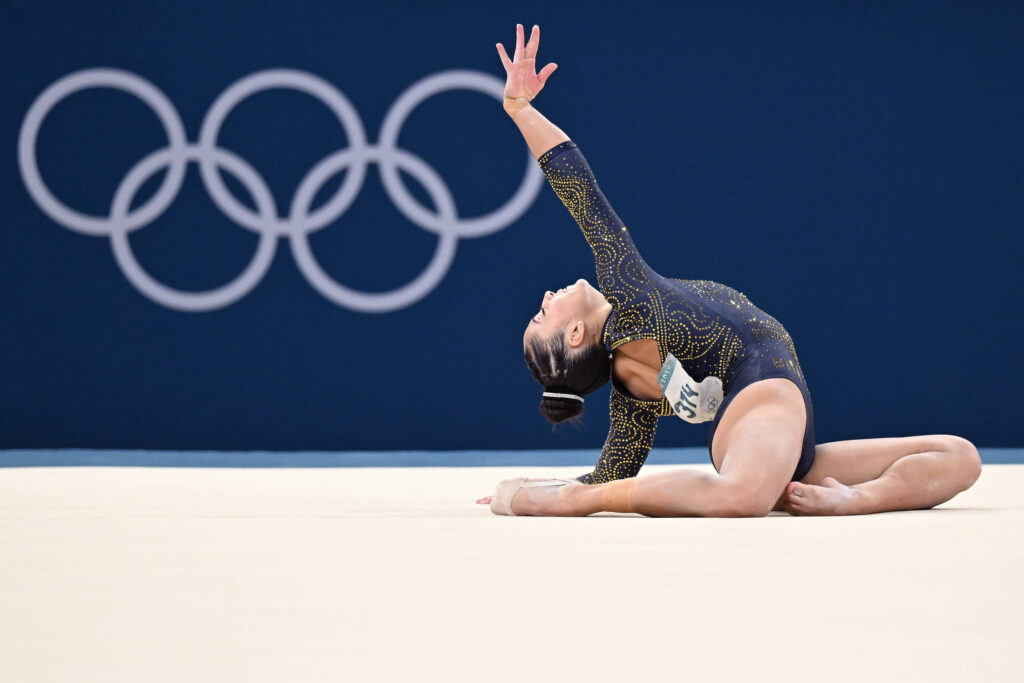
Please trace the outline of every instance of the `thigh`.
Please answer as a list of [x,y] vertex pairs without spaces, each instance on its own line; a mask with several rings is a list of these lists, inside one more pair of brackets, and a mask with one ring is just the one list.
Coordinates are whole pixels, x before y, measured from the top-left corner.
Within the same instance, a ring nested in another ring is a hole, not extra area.
[[772,378],[755,382],[742,389],[730,402],[718,425],[712,441],[712,459],[722,477],[740,485],[770,507],[781,495],[792,476],[801,456],[806,420],[806,409],[801,391],[793,381],[783,378]]
[[897,460],[910,454],[944,450],[946,443],[942,440],[949,437],[932,435],[898,438],[882,438],[844,441],[821,444],[816,446],[814,464],[801,482],[809,484],[820,484],[825,477],[833,477],[841,483],[851,486],[876,479]]

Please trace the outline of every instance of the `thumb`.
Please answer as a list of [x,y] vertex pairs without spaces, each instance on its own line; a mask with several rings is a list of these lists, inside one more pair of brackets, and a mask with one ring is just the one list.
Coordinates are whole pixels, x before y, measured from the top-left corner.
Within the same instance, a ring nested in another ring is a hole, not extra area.
[[549,63],[538,73],[538,78],[542,86],[551,74],[557,69],[557,63]]

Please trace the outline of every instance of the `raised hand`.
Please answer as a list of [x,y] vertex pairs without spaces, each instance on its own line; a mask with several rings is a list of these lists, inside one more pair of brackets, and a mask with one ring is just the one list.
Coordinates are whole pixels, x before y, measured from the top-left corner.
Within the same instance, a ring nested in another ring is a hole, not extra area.
[[536,73],[536,57],[539,46],[540,30],[538,26],[534,25],[529,41],[524,45],[524,30],[522,25],[518,23],[515,52],[511,61],[502,44],[495,44],[507,75],[507,79],[504,94],[507,106],[511,102],[531,101],[543,88],[548,78],[557,68],[557,64],[549,63],[540,72]]

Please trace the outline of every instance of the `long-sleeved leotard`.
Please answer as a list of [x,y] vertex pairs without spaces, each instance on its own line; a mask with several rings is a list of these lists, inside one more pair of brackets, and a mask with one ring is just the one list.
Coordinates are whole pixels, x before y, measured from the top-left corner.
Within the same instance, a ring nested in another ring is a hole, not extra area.
[[[655,339],[662,363],[669,352],[677,358],[688,374],[698,382],[711,374],[722,380],[725,398],[712,425],[711,438],[732,397],[748,384],[771,377],[786,377],[798,385],[808,408],[803,455],[792,478],[801,479],[813,462],[813,418],[808,390],[789,334],[778,321],[752,304],[741,292],[711,281],[666,279],[653,271],[641,257],[627,230],[602,193],[586,161],[572,141],[563,142],[537,159],[549,182],[580,227],[594,255],[598,287],[613,308],[602,332],[602,340],[609,352],[636,339]],[[610,404],[610,429],[595,470],[579,478],[585,483],[594,484],[637,475],[649,452],[659,417],[675,415],[666,399],[648,401],[633,397],[613,376]]]

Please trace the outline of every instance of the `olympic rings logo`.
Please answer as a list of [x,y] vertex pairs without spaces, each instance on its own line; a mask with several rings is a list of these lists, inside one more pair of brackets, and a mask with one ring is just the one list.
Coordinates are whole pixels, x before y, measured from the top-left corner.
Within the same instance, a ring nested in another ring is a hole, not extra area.
[[[458,239],[480,237],[502,230],[522,216],[535,199],[544,179],[530,156],[523,180],[511,199],[493,212],[476,218],[460,218],[449,188],[434,169],[417,156],[396,146],[402,125],[415,107],[434,94],[457,89],[474,90],[502,100],[504,83],[489,74],[462,70],[440,72],[415,82],[398,97],[385,115],[377,145],[368,144],[362,123],[352,104],[340,90],[316,75],[296,70],[276,69],[255,72],[235,82],[216,99],[203,119],[198,142],[189,144],[181,118],[169,99],[150,82],[132,73],[115,69],[97,68],[75,72],[55,81],[35,99],[24,119],[19,136],[19,168],[29,194],[44,213],[68,229],[88,235],[107,236],[111,241],[115,260],[130,283],[146,297],[169,308],[191,312],[211,311],[230,305],[248,294],[264,277],[273,259],[279,238],[288,238],[296,264],[310,285],[331,302],[356,311],[382,313],[405,308],[429,294],[445,276],[454,258]],[[75,92],[92,88],[110,88],[125,91],[146,103],[158,117],[167,136],[167,146],[144,157],[132,167],[117,186],[107,216],[86,215],[67,206],[52,194],[41,177],[36,156],[37,137],[44,119],[58,103]],[[232,282],[208,291],[181,291],[159,282],[143,269],[130,247],[128,235],[155,221],[177,197],[189,162],[197,163],[203,184],[216,206],[236,224],[259,235],[258,245],[248,266]],[[336,221],[352,204],[360,190],[370,162],[377,165],[387,195],[404,216],[421,228],[438,236],[438,244],[428,265],[415,279],[392,291],[376,293],[357,291],[332,279],[321,267],[311,251],[308,235]],[[313,96],[331,110],[345,132],[350,147],[332,153],[313,166],[300,183],[285,217],[281,216],[266,182],[246,160],[217,144],[225,117],[244,99],[268,89],[291,89]],[[436,213],[418,202],[408,191],[398,171],[406,171],[423,186],[437,208]],[[158,190],[149,200],[132,210],[135,194],[148,179],[163,169],[168,170]],[[225,184],[220,172],[226,171],[243,185],[254,201],[255,211],[237,200]],[[311,210],[313,199],[329,179],[348,169],[336,193],[315,210]]]

